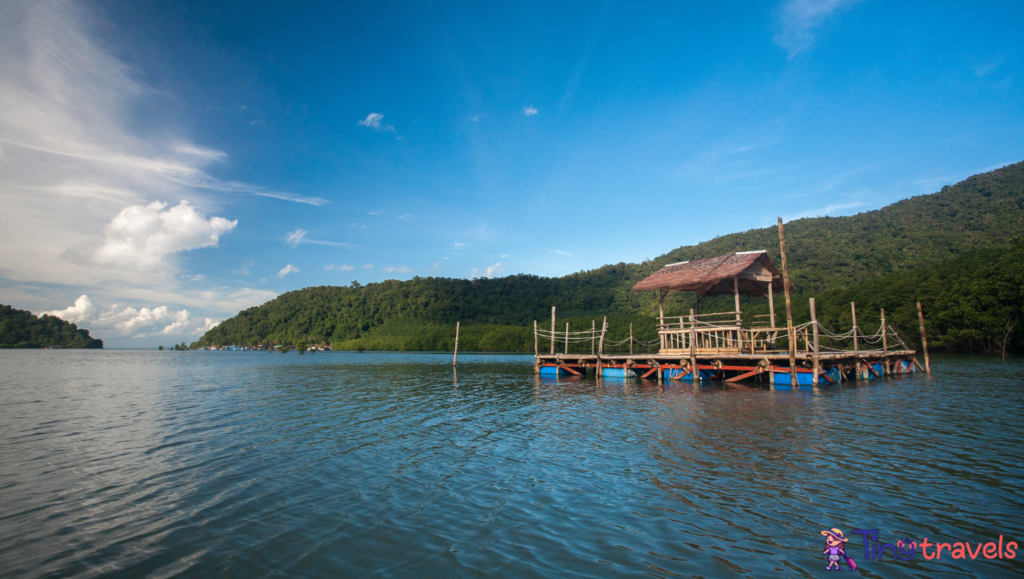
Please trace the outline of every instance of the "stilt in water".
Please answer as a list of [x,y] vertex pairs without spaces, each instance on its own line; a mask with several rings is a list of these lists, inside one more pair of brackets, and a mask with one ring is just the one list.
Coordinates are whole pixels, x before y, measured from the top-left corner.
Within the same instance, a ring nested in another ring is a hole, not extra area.
[[930,364],[927,346],[927,343],[925,331],[925,325],[923,315],[922,307],[920,302],[917,302],[917,308],[919,315],[919,319],[923,353],[925,358],[925,370],[927,374],[930,374]]
[[459,334],[460,322],[457,322],[454,351],[453,363],[453,367],[457,365],[457,361],[458,345]]
[[810,314],[813,331],[813,365],[812,386],[817,387],[819,384],[820,362],[819,353],[819,331],[816,318],[815,298],[810,298],[809,302],[810,306]]
[[795,364],[795,360],[796,338],[792,315],[792,310],[788,276],[788,270],[785,249],[783,223],[780,216],[778,222],[781,258],[783,267],[783,280],[787,319],[788,344],[788,349],[791,379],[791,383],[794,391],[799,389]]

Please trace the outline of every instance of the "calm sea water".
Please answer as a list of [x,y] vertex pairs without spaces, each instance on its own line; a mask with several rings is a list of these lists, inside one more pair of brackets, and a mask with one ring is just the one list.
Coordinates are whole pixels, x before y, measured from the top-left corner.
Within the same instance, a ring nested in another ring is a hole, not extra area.
[[[534,577],[575,576],[826,577],[822,529],[875,528],[891,543],[902,537],[938,541],[1024,540],[1024,471],[1018,446],[1024,437],[1024,363],[975,358],[936,359],[933,374],[795,393],[743,387],[539,379],[532,372],[531,357],[462,355],[456,378],[448,355],[321,353],[310,355],[246,352],[0,351],[0,575],[7,577],[169,576]],[[919,550],[913,562],[865,561],[859,535],[852,536],[848,549],[864,577],[1015,576],[1024,573],[1024,560],[923,560]]]

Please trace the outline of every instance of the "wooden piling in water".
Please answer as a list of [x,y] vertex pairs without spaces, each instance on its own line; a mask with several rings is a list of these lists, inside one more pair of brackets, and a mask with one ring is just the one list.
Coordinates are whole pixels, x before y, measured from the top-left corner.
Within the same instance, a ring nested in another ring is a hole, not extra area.
[[930,363],[929,359],[923,314],[921,303],[917,301],[917,308],[919,315],[919,320],[922,343],[922,347],[925,359],[925,370],[927,374],[930,374]]
[[630,355],[633,355],[633,325],[631,322],[630,327]]
[[592,345],[591,352],[591,356],[595,356],[595,349],[596,327],[596,320],[592,320],[591,347]]
[[887,336],[887,331],[884,307],[881,310],[882,341],[883,351],[883,366],[884,374],[890,376],[892,374],[888,357]]
[[535,370],[539,373],[539,348],[538,325],[537,320],[534,320],[535,349]]
[[569,350],[569,326],[570,326],[569,322],[566,323],[565,338],[565,344],[564,346],[565,350],[565,354],[568,354]]
[[598,353],[597,373],[600,377],[602,370],[602,360],[601,356],[603,353],[603,344],[608,326],[607,321],[607,316],[605,316],[603,320],[602,333],[601,331]]
[[551,312],[551,339],[550,352],[553,356],[555,352],[555,339],[556,331],[555,327],[556,319],[556,307],[552,305]]
[[457,322],[454,351],[453,363],[453,367],[457,365],[458,342],[459,336],[460,323],[458,320]]
[[855,303],[851,302],[852,323],[853,325],[852,331],[853,339],[853,349],[856,367],[855,372],[855,379],[860,381],[861,375],[861,362],[859,357],[858,336],[858,330],[856,316]]
[[809,298],[810,310],[810,314],[813,330],[813,365],[812,386],[817,387],[819,383],[820,364],[819,351],[819,333],[816,316],[815,298]]
[[690,340],[690,352],[691,374],[695,385],[700,379],[700,373],[697,365],[696,352],[696,321],[694,309],[690,309],[690,323],[691,327]]
[[786,307],[788,340],[789,344],[788,349],[791,379],[791,383],[795,392],[800,388],[797,379],[795,356],[796,342],[795,330],[793,323],[790,291],[789,286],[787,260],[785,250],[783,222],[780,216],[778,222],[780,245],[780,251],[783,268],[784,291]]

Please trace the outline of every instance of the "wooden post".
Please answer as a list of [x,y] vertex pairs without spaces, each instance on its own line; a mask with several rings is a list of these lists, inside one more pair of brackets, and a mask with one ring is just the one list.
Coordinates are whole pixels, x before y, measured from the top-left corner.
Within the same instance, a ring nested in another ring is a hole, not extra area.
[[859,353],[858,330],[856,318],[855,303],[851,301],[852,324],[853,348],[855,359],[855,380],[861,380],[861,361],[859,357]]
[[596,321],[592,319],[592,338],[591,340],[592,344],[591,355],[595,355],[595,348],[596,326]]
[[691,334],[690,339],[690,357],[692,378],[696,384],[700,378],[700,373],[698,368],[695,350],[696,350],[696,337],[697,339],[695,313],[693,308],[690,311]]
[[930,363],[929,359],[923,314],[921,303],[917,301],[917,308],[919,315],[920,330],[921,334],[923,351],[925,359],[925,370],[927,374],[930,374]]
[[551,312],[551,339],[550,352],[552,356],[555,354],[555,338],[556,332],[555,328],[556,318],[556,307],[552,305]]
[[568,354],[569,346],[569,322],[567,322],[566,325],[565,338],[565,342],[564,346],[565,350],[565,354]]
[[776,324],[774,306],[773,292],[771,280],[768,285],[769,312],[770,318],[770,328],[775,330]]
[[458,342],[459,336],[460,323],[458,320],[457,322],[454,351],[453,366],[457,365]]
[[882,334],[883,356],[883,364],[884,374],[891,376],[891,371],[887,351],[888,351],[887,344],[887,331],[884,308],[881,311],[881,324]]
[[788,340],[789,344],[788,349],[791,378],[791,384],[795,392],[799,388],[795,364],[795,359],[796,339],[792,316],[790,289],[788,279],[788,268],[785,250],[783,222],[780,216],[778,222],[780,245],[780,250],[783,268],[783,280],[786,308]]
[[630,355],[633,355],[633,325],[631,322],[630,327]]
[[534,320],[535,347],[535,359],[539,361],[539,345],[538,328],[538,324],[536,320]]
[[810,314],[813,330],[813,367],[812,386],[817,387],[819,383],[820,362],[819,349],[819,331],[816,319],[816,315],[815,298],[809,298],[810,310]]
[[664,321],[663,298],[666,293],[662,290],[658,290],[659,294],[659,300],[658,304],[659,310],[659,320],[658,329],[660,344],[660,350],[666,349],[666,336],[661,331],[664,325]]
[[737,347],[742,353],[743,345],[743,338],[740,305],[740,298],[738,286],[738,277],[733,275],[735,309],[735,313],[737,328]]

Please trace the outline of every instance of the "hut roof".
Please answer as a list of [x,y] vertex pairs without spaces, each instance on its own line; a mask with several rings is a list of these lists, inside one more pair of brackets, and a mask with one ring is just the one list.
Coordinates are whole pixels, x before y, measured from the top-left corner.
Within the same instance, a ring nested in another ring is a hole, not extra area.
[[783,280],[781,272],[768,257],[765,250],[750,252],[735,252],[721,256],[666,265],[655,273],[636,284],[633,288],[634,292],[658,290],[693,291],[706,296],[726,294],[733,295],[733,277],[738,277],[739,293],[746,296],[761,297],[767,294],[769,282],[772,286],[773,293],[783,290]]

